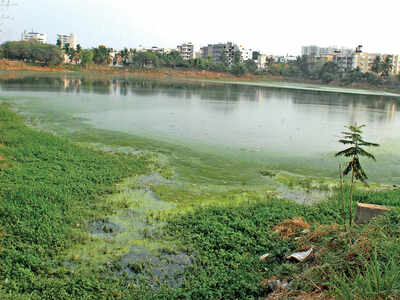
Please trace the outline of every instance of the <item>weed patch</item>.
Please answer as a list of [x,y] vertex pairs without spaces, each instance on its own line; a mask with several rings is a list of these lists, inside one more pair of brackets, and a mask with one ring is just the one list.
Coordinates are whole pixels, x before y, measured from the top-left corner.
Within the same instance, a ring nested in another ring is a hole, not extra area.
[[80,233],[78,225],[105,214],[108,207],[101,208],[99,204],[105,196],[116,191],[115,185],[128,176],[150,173],[157,167],[152,158],[145,154],[135,155],[111,154],[80,147],[70,143],[67,139],[36,131],[25,126],[21,117],[10,111],[6,105],[0,105],[0,128],[2,133],[0,139],[2,144],[1,151],[13,159],[13,167],[0,169],[0,225],[5,235],[1,241],[3,249],[0,253],[0,295],[5,295],[4,299],[17,299],[21,298],[38,299],[78,299],[119,298],[114,295],[134,294],[135,288],[125,289],[123,280],[107,273],[104,265],[94,265],[86,270],[75,272],[64,266],[63,253],[78,244],[86,243],[86,237]]

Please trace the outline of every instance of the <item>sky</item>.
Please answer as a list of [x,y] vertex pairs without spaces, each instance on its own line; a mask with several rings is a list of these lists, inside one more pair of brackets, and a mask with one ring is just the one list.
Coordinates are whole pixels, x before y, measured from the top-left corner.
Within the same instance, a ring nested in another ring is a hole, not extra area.
[[400,54],[399,24],[400,16],[400,0],[367,1],[363,0],[338,0],[334,1],[318,0],[250,0],[244,1],[222,0],[183,1],[179,0],[118,0],[12,0],[16,5],[7,9],[1,8],[1,16],[10,16],[10,19],[4,19],[1,26],[0,41],[19,40],[24,30],[33,30],[47,34],[50,43],[56,43],[56,33],[75,33],[80,44],[85,48],[101,45],[116,49],[154,46],[172,48],[184,42],[193,42],[197,48],[212,43],[232,41],[243,46],[266,54],[283,55],[289,54],[296,55],[301,54],[301,46],[308,45],[329,46],[334,45],[352,48],[363,44],[365,52],[375,52]]

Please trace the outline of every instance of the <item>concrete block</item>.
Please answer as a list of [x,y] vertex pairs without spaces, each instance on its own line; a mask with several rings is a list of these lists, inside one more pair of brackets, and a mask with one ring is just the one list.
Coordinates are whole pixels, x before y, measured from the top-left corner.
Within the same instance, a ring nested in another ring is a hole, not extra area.
[[371,219],[375,217],[386,213],[386,212],[390,210],[390,208],[385,206],[379,205],[361,203],[357,203],[356,213],[355,222],[357,224],[362,224],[366,223]]

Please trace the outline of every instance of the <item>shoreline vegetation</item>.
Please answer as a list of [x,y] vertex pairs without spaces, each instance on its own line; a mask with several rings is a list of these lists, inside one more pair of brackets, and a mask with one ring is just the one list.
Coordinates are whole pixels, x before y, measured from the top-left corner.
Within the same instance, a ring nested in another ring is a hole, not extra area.
[[40,74],[65,74],[78,75],[82,74],[86,76],[124,76],[151,79],[182,80],[203,82],[238,84],[290,89],[317,90],[327,92],[361,94],[370,94],[396,97],[400,95],[400,86],[384,87],[366,83],[355,82],[351,84],[345,84],[335,81],[326,83],[321,80],[310,79],[299,77],[266,74],[258,75],[248,73],[241,76],[237,76],[226,72],[222,72],[181,68],[168,68],[164,67],[139,69],[132,69],[125,67],[120,68],[104,65],[97,65],[93,64],[85,67],[78,65],[69,65],[45,66],[34,64],[29,64],[19,61],[0,59],[0,77],[4,76],[8,78],[17,77],[20,72],[30,72]]
[[[24,118],[13,111],[9,104],[0,104],[0,298],[5,299],[121,299],[394,299],[400,296],[400,215],[399,190],[372,191],[354,188],[353,201],[391,206],[390,212],[363,225],[356,225],[346,231],[342,216],[340,190],[336,185],[332,185],[332,193],[319,203],[304,205],[278,198],[267,186],[237,185],[233,177],[222,184],[202,170],[202,164],[191,166],[190,174],[180,171],[185,170],[184,161],[173,159],[173,154],[165,149],[149,146],[143,141],[116,139],[109,151],[89,144],[96,142],[102,144],[101,135],[91,136],[91,131],[66,137],[58,136],[26,126]],[[291,253],[311,249],[314,254],[304,262],[296,262],[286,259]],[[345,183],[344,192],[348,197],[351,187]],[[127,152],[118,151],[118,146],[132,148]],[[273,285],[278,281],[287,283],[287,287]],[[276,176],[266,171],[261,176]]]

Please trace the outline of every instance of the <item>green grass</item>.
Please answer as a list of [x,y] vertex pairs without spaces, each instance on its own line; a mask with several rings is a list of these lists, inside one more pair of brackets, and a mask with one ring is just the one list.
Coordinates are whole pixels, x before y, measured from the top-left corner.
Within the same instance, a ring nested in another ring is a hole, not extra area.
[[105,215],[106,209],[97,209],[97,204],[105,196],[115,191],[114,184],[129,176],[148,173],[154,169],[148,166],[154,164],[150,154],[132,155],[113,155],[77,146],[62,138],[28,128],[23,124],[23,120],[5,106],[0,105],[0,144],[0,155],[4,156],[9,166],[0,168],[0,220],[1,228],[5,235],[1,241],[2,250],[0,254],[0,293],[2,299],[52,299],[56,295],[56,299],[95,299],[111,297],[125,290],[121,284],[120,279],[111,277],[97,270],[103,266],[96,266],[84,273],[75,273],[68,270],[61,259],[62,255],[66,250],[85,241],[76,229],[78,224],[82,224],[98,215]]
[[[288,295],[294,296],[303,293],[311,294],[320,290],[326,295],[333,295],[346,300],[345,293],[355,295],[367,286],[370,290],[365,290],[366,299],[388,299],[399,296],[398,282],[400,257],[400,244],[398,240],[400,236],[399,211],[394,211],[372,223],[356,227],[346,233],[339,210],[339,202],[335,197],[326,202],[311,206],[297,205],[291,202],[271,199],[260,200],[250,197],[254,202],[249,204],[245,202],[238,205],[201,207],[191,212],[180,215],[170,220],[167,228],[174,238],[179,240],[197,255],[198,260],[194,271],[187,275],[185,288],[179,291],[179,295],[184,295],[192,299],[256,299],[267,296],[271,291],[260,284],[261,280],[276,276],[282,280],[293,281],[293,288]],[[311,224],[311,234],[298,233],[291,238],[281,239],[272,228],[282,220],[300,217]],[[312,246],[316,249],[316,256],[305,263],[295,263],[287,261],[285,257],[291,253]],[[271,254],[267,261],[261,263],[258,258],[265,253]],[[388,264],[389,269],[382,268]],[[379,197],[372,193],[371,197]],[[363,193],[357,193],[358,197]]]

